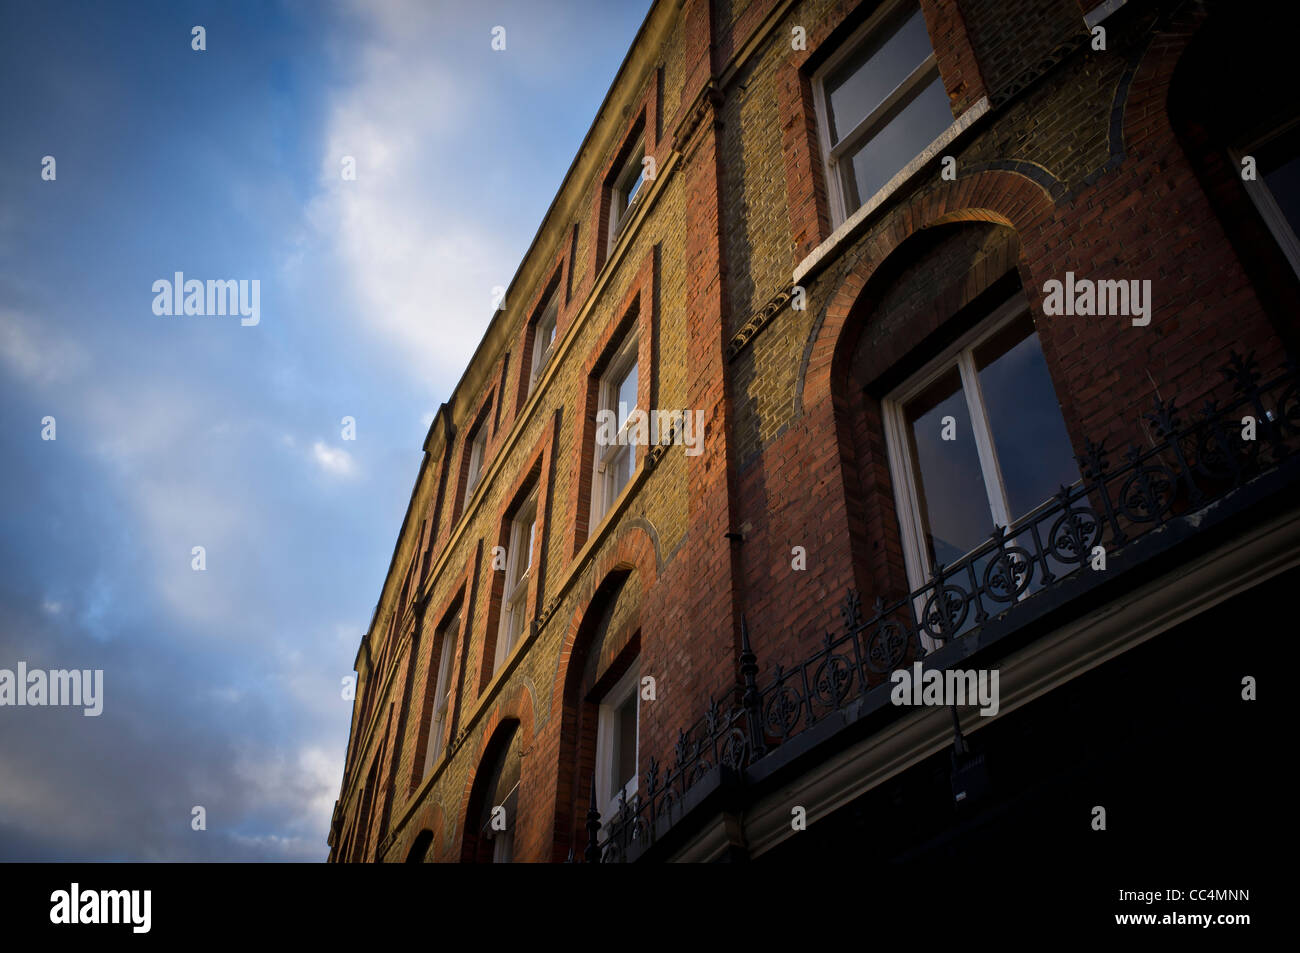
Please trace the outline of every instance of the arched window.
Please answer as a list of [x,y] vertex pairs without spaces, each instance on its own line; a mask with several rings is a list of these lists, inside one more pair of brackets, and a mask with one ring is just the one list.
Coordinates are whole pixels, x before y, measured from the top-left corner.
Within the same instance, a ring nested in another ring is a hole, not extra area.
[[562,860],[571,852],[580,858],[588,840],[585,824],[593,788],[606,835],[621,806],[636,807],[640,790],[641,702],[639,656],[641,640],[640,619],[641,583],[637,572],[622,568],[611,573],[597,590],[575,638],[565,679],[557,803],[555,860]]
[[638,775],[640,695],[639,688],[639,668],[633,660],[624,673],[613,686],[599,696],[598,706],[595,780],[598,806],[606,820],[615,817],[623,805],[635,806],[639,791]]
[[433,831],[425,829],[420,831],[412,845],[406,858],[406,863],[421,863],[425,861],[433,840]]
[[1247,2],[1214,7],[1180,57],[1170,81],[1167,104],[1170,122],[1183,150],[1256,293],[1280,337],[1293,348],[1300,344],[1294,317],[1300,310],[1300,107],[1291,88],[1291,36],[1288,30],[1261,29],[1260,9]]
[[[1074,486],[1082,479],[1024,291],[1018,291],[935,356],[884,399],[882,406],[893,485],[910,588],[917,589],[930,580],[939,566],[952,566],[988,540],[993,526],[1011,528],[1050,502],[1061,486]],[[977,562],[975,574],[981,578],[992,553]],[[1052,568],[1062,574],[1073,568],[1062,564]],[[1023,596],[1036,588],[1031,580]],[[1012,536],[1012,545],[1026,544]],[[985,607],[996,614],[998,605]]]
[[521,735],[518,722],[512,721],[499,727],[488,747],[470,801],[465,830],[462,861],[484,863],[508,863],[514,861],[521,764]]
[[[868,597],[894,598],[927,585],[938,570],[968,558],[979,578],[994,553],[973,552],[988,542],[995,525],[1011,529],[1013,546],[1018,527],[1060,490],[1080,482],[1073,438],[1060,402],[1038,326],[1019,277],[1019,237],[1008,227],[979,220],[929,227],[906,241],[874,269],[855,305],[837,347],[835,388],[846,413],[839,437],[849,444],[846,496],[855,513],[858,536],[851,540],[859,588]],[[1026,574],[1016,597],[1026,597],[1038,583]]]

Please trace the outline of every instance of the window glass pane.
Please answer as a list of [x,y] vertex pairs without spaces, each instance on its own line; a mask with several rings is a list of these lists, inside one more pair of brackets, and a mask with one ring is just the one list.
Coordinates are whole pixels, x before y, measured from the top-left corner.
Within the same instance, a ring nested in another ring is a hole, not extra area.
[[624,788],[636,773],[637,717],[637,697],[635,693],[620,705],[616,713],[616,720],[614,794],[620,789]]
[[866,44],[827,79],[826,88],[830,138],[833,144],[850,132],[879,105],[913,71],[931,54],[932,49],[922,14],[917,7],[894,33],[881,35],[876,42]]
[[[932,567],[938,563],[950,564],[982,542],[991,530],[992,521],[968,408],[955,365],[904,408],[917,480],[918,500],[926,530],[926,540]],[[948,415],[955,420],[955,440],[942,440],[943,420]]]
[[622,445],[609,460],[607,466],[609,489],[605,503],[607,509],[619,495],[626,484],[631,474],[630,462],[634,459],[628,447]]
[[452,647],[455,639],[459,624],[459,617],[455,617],[449,624],[443,632],[442,641],[442,648],[439,661],[438,680],[439,686],[446,686],[449,673]]
[[[513,734],[507,747],[495,762],[489,784],[485,790],[478,825],[480,836],[488,839],[492,847],[494,860],[509,862],[512,858],[512,845],[518,809],[518,796],[517,792],[521,771],[521,734],[517,729]],[[492,827],[492,814],[497,805],[505,809],[506,831],[495,831]]]
[[641,170],[635,179],[628,191],[627,198],[627,204],[629,205],[635,200],[645,181],[645,169],[641,162],[641,158],[638,156],[637,163],[641,166]]
[[453,645],[459,625],[458,615],[442,631],[442,646],[439,656],[434,710],[431,721],[425,768],[427,773],[441,752],[444,722],[449,705],[451,692],[449,678]]
[[627,415],[636,405],[638,374],[637,363],[633,363],[627,374],[618,385],[617,392],[618,407],[614,408],[619,414],[619,424],[620,430],[626,420]]
[[539,373],[549,356],[549,351],[556,335],[556,323],[553,302],[538,323],[534,348],[534,370]]
[[845,163],[845,204],[850,211],[855,210],[874,195],[892,178],[937,138],[952,123],[953,118],[947,94],[938,74],[892,119],[853,154],[851,162]]
[[1300,125],[1288,132],[1274,139],[1259,150],[1257,158],[1259,170],[1275,201],[1294,233],[1300,236]]
[[519,512],[514,521],[511,544],[516,550],[510,580],[512,585],[522,578],[532,564],[532,551],[535,527],[535,506],[529,501]]
[[611,188],[611,214],[612,218],[611,241],[624,223],[627,210],[643,186],[645,170],[642,161],[645,154],[643,144],[639,144],[631,153]]
[[983,398],[997,454],[1012,521],[1025,515],[1056,493],[1061,485],[1071,486],[1080,476],[1051,379],[1032,320],[1025,315],[976,348],[974,355]]
[[486,436],[481,426],[479,431],[473,436],[470,457],[467,489],[471,493],[482,471],[483,457],[486,440]]

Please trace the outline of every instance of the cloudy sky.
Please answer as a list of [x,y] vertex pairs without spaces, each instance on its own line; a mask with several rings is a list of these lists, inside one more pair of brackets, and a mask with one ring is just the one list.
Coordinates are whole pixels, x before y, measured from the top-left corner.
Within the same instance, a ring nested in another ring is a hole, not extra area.
[[[76,708],[0,707],[0,860],[320,860],[342,772],[351,704],[340,693],[379,593],[434,410],[449,394],[491,316],[491,287],[509,283],[649,6],[649,0],[430,0],[126,2],[0,4],[0,669],[103,669],[103,715],[87,718]],[[260,280],[260,324],[244,327],[237,316],[156,316],[152,284],[179,271],[187,278]],[[190,830],[193,806],[206,808],[207,831]],[[206,51],[191,49],[193,26],[206,28]],[[506,50],[491,49],[493,27],[505,26]],[[343,417],[356,418],[356,440],[343,440]],[[343,179],[344,156],[355,157],[356,180]],[[193,569],[195,546],[204,547],[206,569]]]

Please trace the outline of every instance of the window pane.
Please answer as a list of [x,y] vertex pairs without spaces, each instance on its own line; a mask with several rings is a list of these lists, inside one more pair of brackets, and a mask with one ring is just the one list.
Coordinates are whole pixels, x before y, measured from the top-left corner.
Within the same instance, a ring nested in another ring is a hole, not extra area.
[[[957,369],[953,367],[905,408],[916,476],[918,501],[927,533],[926,541],[932,566],[938,563],[950,564],[982,542],[991,530],[992,520],[968,408]],[[944,416],[954,417],[956,438],[950,441],[942,439]]]
[[644,184],[645,169],[642,161],[645,154],[643,144],[639,144],[631,153],[611,188],[611,205],[612,227],[610,236],[611,241],[625,222],[627,210]]
[[554,304],[552,303],[548,308],[546,313],[539,322],[537,327],[533,362],[535,374],[539,374],[548,359],[550,349],[556,334],[556,322],[554,314]]
[[434,710],[431,720],[425,767],[426,774],[441,753],[445,719],[451,698],[450,677],[452,650],[459,625],[459,616],[455,616],[442,631],[442,646],[439,656]]
[[627,415],[636,405],[638,376],[637,363],[633,363],[625,378],[619,383],[617,393],[618,407],[614,409],[619,413],[619,424],[620,430],[626,420]]
[[1072,485],[1080,476],[1045,359],[1031,320],[1027,315],[1015,321],[974,351],[980,386],[998,458],[1012,521],[1023,516],[1055,494],[1061,485]]
[[474,435],[471,446],[467,490],[467,498],[475,486],[482,470],[484,452],[486,440],[485,427],[480,425],[479,431]]
[[512,586],[525,575],[532,564],[532,550],[534,541],[536,512],[534,504],[530,501],[521,508],[513,523],[511,546],[515,548],[515,556],[509,580]]
[[1257,158],[1260,172],[1274,199],[1293,232],[1300,236],[1300,126],[1278,137],[1259,150]]
[[637,730],[637,697],[635,693],[619,706],[616,715],[616,738],[614,795],[620,789],[624,788],[637,772],[636,760]]
[[628,191],[627,198],[627,204],[630,206],[637,196],[645,180],[645,171],[643,165],[642,170],[637,176]]
[[451,661],[452,648],[455,640],[459,625],[459,616],[455,616],[442,632],[442,645],[439,659],[437,677],[437,693],[442,693],[448,684],[449,673]]
[[931,54],[932,49],[922,14],[917,7],[892,35],[885,34],[876,42],[866,44],[827,80],[826,87],[830,138],[833,144],[850,132],[879,105],[912,72]]
[[941,80],[937,75],[887,124],[859,148],[845,168],[845,204],[850,211],[855,210],[873,196],[892,178],[937,138],[953,121],[949,100]]
[[609,485],[608,495],[605,501],[606,509],[611,505],[621,492],[631,475],[631,463],[634,459],[629,447],[623,446],[618,449],[608,462],[607,466]]

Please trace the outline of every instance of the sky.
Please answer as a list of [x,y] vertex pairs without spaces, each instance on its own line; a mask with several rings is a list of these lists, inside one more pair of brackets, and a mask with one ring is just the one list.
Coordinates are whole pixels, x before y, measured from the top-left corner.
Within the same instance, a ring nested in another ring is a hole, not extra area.
[[[403,0],[18,3],[0,2],[0,672],[102,669],[102,708],[0,705],[0,861],[321,861],[342,775],[352,705],[341,690],[382,586],[435,410],[450,394],[492,316],[492,287],[509,285],[648,9],[651,0],[479,0],[455,3]],[[258,281],[257,323],[238,315],[156,314],[154,282],[186,279]],[[505,50],[491,48],[496,26],[504,27]]]

